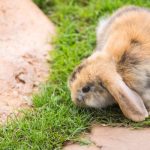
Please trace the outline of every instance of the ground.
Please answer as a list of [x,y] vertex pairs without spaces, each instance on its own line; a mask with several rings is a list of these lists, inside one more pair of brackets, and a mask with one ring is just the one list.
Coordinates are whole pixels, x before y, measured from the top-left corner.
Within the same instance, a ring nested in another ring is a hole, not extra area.
[[55,150],[62,149],[62,146],[65,145],[66,141],[71,141],[83,143],[79,135],[83,132],[88,132],[91,125],[95,123],[113,126],[120,126],[137,128],[140,127],[150,127],[150,121],[149,117],[146,121],[139,123],[135,123],[130,121],[124,117],[118,107],[110,107],[104,110],[84,109],[77,108],[71,101],[70,94],[67,87],[67,80],[69,75],[77,64],[79,64],[82,59],[91,53],[95,46],[95,29],[100,17],[108,15],[121,6],[128,4],[132,4],[149,7],[150,5],[150,1],[140,0],[118,0],[114,1],[106,0],[71,0],[73,1],[67,0],[64,1],[60,0],[34,0],[39,6],[53,21],[57,27],[57,36],[54,40],[56,50],[51,53],[53,59],[49,61],[51,64],[52,70],[49,78],[49,82],[41,86],[41,90],[38,94],[33,96],[34,111],[26,112],[23,119],[17,119],[13,122],[2,128],[0,128],[0,149],[46,149]]
[[65,150],[128,150],[149,150],[150,148],[149,137],[150,139],[150,130],[149,128],[141,129],[137,129],[118,127],[108,127],[100,125],[96,125],[98,126],[94,126],[89,134],[86,134],[86,136],[82,137],[82,140],[85,141],[84,144],[77,143],[71,144],[67,144],[66,148],[65,146],[64,149]]
[[[23,108],[31,107],[32,103],[31,98],[31,94],[36,91],[37,91],[39,83],[43,80],[45,80],[48,73],[49,68],[46,62],[46,56],[48,56],[48,52],[51,48],[50,41],[51,37],[54,33],[54,27],[52,23],[45,16],[30,0],[14,0],[13,2],[10,0],[6,0],[5,2],[1,1],[0,4],[0,58],[1,56],[0,63],[0,108],[0,122],[5,123],[8,117],[10,118],[15,111],[18,116],[17,110],[21,110]],[[39,18],[40,22],[36,19]]]

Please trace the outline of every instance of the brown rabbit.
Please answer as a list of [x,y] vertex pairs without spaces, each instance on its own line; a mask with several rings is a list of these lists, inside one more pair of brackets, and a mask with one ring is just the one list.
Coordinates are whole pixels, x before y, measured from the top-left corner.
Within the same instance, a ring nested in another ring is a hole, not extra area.
[[141,121],[148,117],[148,113],[150,110],[150,10],[142,8],[133,6],[128,7],[124,7],[120,9],[109,18],[105,21],[103,25],[98,26],[97,31],[97,45],[95,50],[91,56],[86,59],[75,69],[70,78],[68,83],[71,93],[72,100],[78,105],[82,106],[86,106],[98,108],[103,108],[114,103],[118,103],[122,111],[126,117],[134,121]]

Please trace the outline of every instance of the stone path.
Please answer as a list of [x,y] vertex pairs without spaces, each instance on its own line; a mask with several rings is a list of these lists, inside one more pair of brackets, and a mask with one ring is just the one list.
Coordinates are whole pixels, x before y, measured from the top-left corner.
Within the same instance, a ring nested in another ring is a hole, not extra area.
[[62,150],[150,150],[150,129],[138,129],[138,130],[126,128],[118,127],[109,127],[97,126],[92,128],[91,133],[86,136],[86,139],[90,140],[92,144],[83,146],[78,144],[74,144],[68,145]]
[[0,3],[0,64],[0,122],[5,123],[8,117],[21,108],[25,108],[32,105],[30,98],[31,93],[37,90],[39,83],[44,80],[48,73],[48,66],[46,63],[46,59],[48,52],[51,48],[50,42],[51,38],[55,31],[54,26],[50,21],[34,3],[30,0],[1,0]]

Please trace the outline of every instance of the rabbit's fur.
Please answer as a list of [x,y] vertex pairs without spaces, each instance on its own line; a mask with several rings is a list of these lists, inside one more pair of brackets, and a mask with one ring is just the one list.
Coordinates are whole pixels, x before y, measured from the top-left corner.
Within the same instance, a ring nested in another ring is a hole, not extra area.
[[69,80],[69,86],[71,93],[72,100],[78,105],[85,106],[100,108],[105,107],[114,103],[118,103],[125,116],[135,121],[142,121],[147,117],[150,110],[150,10],[142,8],[133,6],[127,6],[129,7],[124,7],[118,10],[109,18],[105,21],[103,25],[98,26],[97,31],[97,45],[93,54],[82,62],[74,71],[71,76]]

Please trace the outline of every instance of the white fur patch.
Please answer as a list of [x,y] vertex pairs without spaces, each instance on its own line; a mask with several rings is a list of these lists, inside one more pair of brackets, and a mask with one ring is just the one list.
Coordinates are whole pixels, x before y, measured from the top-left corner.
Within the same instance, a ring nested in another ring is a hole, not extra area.
[[100,19],[98,25],[96,29],[97,41],[98,41],[100,37],[104,30],[104,29],[106,26],[109,20],[109,18],[103,18],[105,17],[101,18]]
[[107,108],[105,107],[110,106],[114,104],[116,104],[114,103],[116,102],[111,99],[109,99],[109,100],[103,97],[102,96],[100,100],[96,100],[96,99],[86,101],[86,105],[89,107],[97,108],[101,109],[102,108]]

